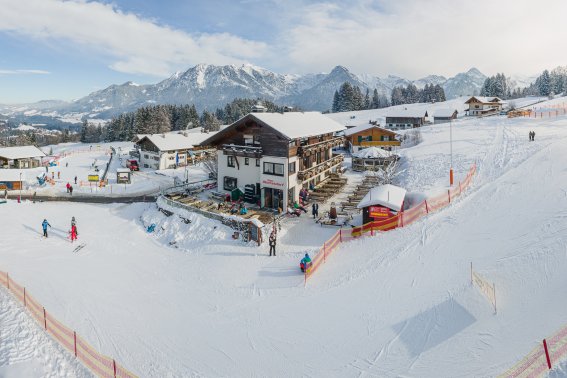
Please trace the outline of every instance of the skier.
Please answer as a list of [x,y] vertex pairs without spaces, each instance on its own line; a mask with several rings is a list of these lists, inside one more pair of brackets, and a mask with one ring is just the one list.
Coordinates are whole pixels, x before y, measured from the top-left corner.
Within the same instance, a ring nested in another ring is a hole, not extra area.
[[273,256],[276,256],[276,235],[274,231],[272,231],[269,238],[270,254],[271,257],[272,255],[273,252]]
[[69,181],[66,185],[66,188],[68,194],[70,190],[70,184]]
[[532,141],[535,141],[535,131],[532,131]]
[[312,265],[312,261],[307,252],[304,257],[300,262],[300,268],[303,273],[308,272]]
[[69,192],[71,196],[73,192],[73,187],[71,186],[69,186]]
[[77,175],[76,177],[75,175],[74,180],[75,186],[77,183]]
[[58,179],[60,179],[60,171],[58,171],[57,176],[58,174]]
[[43,235],[46,239],[48,237],[47,226],[51,227],[51,226],[45,218],[43,222],[42,223]]
[[72,241],[77,240],[78,233],[76,225],[73,222],[70,230],[71,242],[74,242]]

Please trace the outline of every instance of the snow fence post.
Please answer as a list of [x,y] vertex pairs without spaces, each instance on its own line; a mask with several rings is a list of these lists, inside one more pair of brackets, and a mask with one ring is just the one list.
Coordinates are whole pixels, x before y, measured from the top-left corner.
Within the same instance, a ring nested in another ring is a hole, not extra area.
[[370,225],[371,231],[371,236],[374,236],[374,231],[373,222],[370,222],[371,226]]
[[342,229],[340,229],[339,232],[339,239],[342,244]]
[[116,364],[115,360],[113,358],[113,368],[114,378],[116,378],[117,373]]
[[546,357],[548,368],[548,369],[552,370],[550,369],[552,368],[549,354],[547,344],[546,339],[543,339],[543,344]]
[[326,243],[325,241],[323,246],[324,256],[324,263],[326,263]]
[[493,282],[493,288],[494,304],[494,314],[497,314],[496,297],[495,285]]
[[423,201],[425,202],[426,212],[428,215],[429,211],[427,201],[428,200]]
[[470,265],[470,275],[471,285],[473,285],[473,264],[471,260]]
[[26,290],[24,286],[23,291],[24,308],[25,307],[27,307],[26,296]]
[[448,198],[450,204],[451,202],[450,190],[448,188]]
[[44,329],[47,331],[46,313],[46,311],[44,307],[43,307],[44,323]]

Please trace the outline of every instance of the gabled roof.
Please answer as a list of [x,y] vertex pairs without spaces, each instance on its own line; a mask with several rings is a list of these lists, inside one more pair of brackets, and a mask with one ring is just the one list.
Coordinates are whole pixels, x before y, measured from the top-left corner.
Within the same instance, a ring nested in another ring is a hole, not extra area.
[[452,117],[455,113],[455,111],[458,115],[458,111],[457,109],[449,108],[445,108],[441,109],[438,109],[434,111],[434,117],[447,118]]
[[396,135],[396,133],[392,131],[382,128],[376,125],[370,124],[363,124],[365,125],[354,126],[356,127],[349,128],[344,132],[345,136],[349,136],[365,131],[369,129],[374,128],[378,129],[385,134],[392,135]]
[[201,144],[204,140],[217,133],[215,132],[204,133],[200,132],[174,132],[176,133],[155,134],[145,135],[136,143],[139,144],[144,140],[148,140],[156,146],[161,151],[166,151],[190,149],[197,145]]
[[40,157],[47,156],[41,150],[34,146],[20,146],[18,147],[10,147],[0,148],[0,157],[5,158],[9,160],[27,158]]
[[503,100],[497,97],[490,97],[476,96],[472,96],[470,99],[465,102],[465,104],[468,104],[472,102],[479,102],[485,104],[497,103],[501,103],[504,101]]
[[250,120],[254,120],[262,125],[273,129],[282,136],[288,139],[293,139],[332,133],[345,130],[345,126],[318,112],[286,112],[284,113],[250,113],[235,122],[219,132],[203,141],[200,145],[214,144],[214,141],[219,139],[238,126]]
[[395,211],[400,211],[402,208],[406,192],[404,188],[399,187],[389,184],[373,187],[356,207],[359,208],[363,208],[368,206],[379,205],[387,207]]
[[386,118],[421,118],[428,117],[428,112],[426,111],[420,111],[413,109],[391,109],[393,110],[389,110],[386,114]]

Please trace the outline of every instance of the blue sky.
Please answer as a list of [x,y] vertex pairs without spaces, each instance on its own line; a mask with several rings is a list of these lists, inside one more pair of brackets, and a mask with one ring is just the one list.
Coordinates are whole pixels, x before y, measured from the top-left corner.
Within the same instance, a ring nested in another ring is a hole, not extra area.
[[250,63],[281,73],[327,72],[337,65],[343,65],[355,72],[383,76],[393,74],[415,79],[430,74],[450,76],[474,66],[486,74],[497,73],[533,75],[544,69],[567,64],[567,53],[563,51],[562,15],[567,12],[567,2],[560,0],[539,0],[537,9],[554,10],[534,14],[534,2],[526,0],[497,2],[478,0],[474,3],[450,0],[377,0],[345,0],[341,1],[275,0],[210,1],[138,0],[0,0],[0,103],[18,103],[49,99],[73,100],[110,85],[131,80],[140,83],[154,83],[199,63],[222,64]]

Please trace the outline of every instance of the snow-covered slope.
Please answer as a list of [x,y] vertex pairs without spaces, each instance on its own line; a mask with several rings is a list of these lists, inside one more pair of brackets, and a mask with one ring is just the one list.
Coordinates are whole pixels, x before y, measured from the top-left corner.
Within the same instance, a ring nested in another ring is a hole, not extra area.
[[[0,228],[2,247],[0,266],[28,288],[57,317],[84,336],[102,352],[116,357],[123,365],[142,376],[196,376],[349,377],[368,376],[391,377],[493,377],[505,371],[566,322],[567,302],[563,299],[567,278],[565,195],[567,132],[567,117],[539,120],[492,117],[459,121],[453,124],[453,163],[458,181],[475,161],[479,169],[472,188],[449,207],[410,226],[341,245],[304,288],[297,264],[304,252],[312,253],[337,230],[316,225],[310,217],[291,218],[283,224],[278,240],[278,257],[268,258],[266,245],[259,248],[232,240],[225,226],[196,216],[189,225],[176,216],[167,217],[152,205],[100,205],[10,202],[0,208],[12,219]],[[439,193],[447,190],[449,163],[449,124],[422,127],[423,143],[400,151],[404,170],[399,183],[414,195]],[[498,313],[494,315],[490,304],[470,282],[470,261],[478,272],[497,287]],[[88,245],[77,255],[65,237],[71,217],[77,216],[81,241]],[[53,226],[49,240],[39,238],[39,225],[46,216]],[[144,227],[156,222],[156,234],[148,234]],[[528,131],[536,130],[535,142],[528,142]]]

